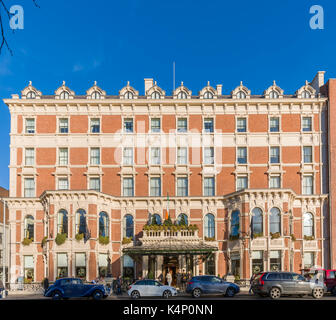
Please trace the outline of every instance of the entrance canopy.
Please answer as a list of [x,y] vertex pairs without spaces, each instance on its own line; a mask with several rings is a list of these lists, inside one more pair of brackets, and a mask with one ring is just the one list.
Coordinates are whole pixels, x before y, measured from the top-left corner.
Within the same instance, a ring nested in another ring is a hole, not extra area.
[[155,255],[176,254],[180,255],[183,254],[200,255],[209,254],[218,250],[218,247],[211,246],[202,242],[196,243],[187,243],[189,242],[181,243],[171,243],[164,241],[158,242],[150,244],[146,244],[142,245],[123,248],[123,253],[129,255]]

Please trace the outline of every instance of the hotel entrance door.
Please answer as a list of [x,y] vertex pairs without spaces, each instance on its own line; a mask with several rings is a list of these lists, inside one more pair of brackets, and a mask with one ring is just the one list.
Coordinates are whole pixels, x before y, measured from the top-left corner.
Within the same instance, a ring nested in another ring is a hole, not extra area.
[[171,273],[172,277],[172,286],[176,286],[176,273],[178,272],[179,264],[178,260],[178,256],[166,256],[164,257],[163,266],[163,271],[162,269],[163,276],[163,280],[164,284],[168,285],[167,278],[167,274],[170,273]]

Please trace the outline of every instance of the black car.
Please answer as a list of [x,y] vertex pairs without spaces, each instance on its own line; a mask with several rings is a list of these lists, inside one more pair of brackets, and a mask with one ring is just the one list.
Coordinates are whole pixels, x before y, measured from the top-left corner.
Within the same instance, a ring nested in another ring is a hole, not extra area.
[[104,285],[100,284],[84,284],[82,280],[78,278],[63,278],[55,281],[55,283],[48,288],[43,296],[52,298],[55,300],[72,298],[87,297],[91,297],[95,299],[95,300],[99,300],[108,296],[108,293]]
[[323,282],[315,281],[310,281],[306,279],[301,275],[296,273],[290,272],[261,272],[255,276],[252,282],[252,291],[260,296],[268,296],[273,299],[277,299],[284,295],[296,295],[298,296],[311,295],[315,298],[322,298],[327,289]]

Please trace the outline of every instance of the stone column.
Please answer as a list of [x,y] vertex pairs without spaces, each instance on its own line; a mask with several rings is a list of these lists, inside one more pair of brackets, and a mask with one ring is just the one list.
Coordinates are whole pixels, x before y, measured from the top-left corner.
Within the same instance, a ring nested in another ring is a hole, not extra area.
[[163,258],[163,256],[161,255],[157,255],[156,258],[156,266],[155,275],[155,279],[158,279],[162,272]]
[[148,273],[148,263],[149,257],[145,255],[142,258],[142,277],[145,278],[147,277]]
[[185,272],[187,272],[186,267],[186,257],[185,255],[181,255],[180,258],[182,271],[184,268]]

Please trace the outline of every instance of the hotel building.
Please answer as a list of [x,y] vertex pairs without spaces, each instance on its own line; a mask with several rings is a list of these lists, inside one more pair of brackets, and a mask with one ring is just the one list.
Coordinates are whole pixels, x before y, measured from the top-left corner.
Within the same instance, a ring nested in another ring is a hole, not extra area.
[[264,270],[280,270],[295,271],[316,265],[327,266],[331,264],[329,207],[328,202],[327,132],[328,110],[328,92],[324,83],[324,72],[319,72],[311,83],[306,82],[293,94],[286,94],[275,82],[260,95],[255,95],[242,83],[229,94],[223,94],[221,84],[213,87],[209,83],[195,96],[183,83],[169,96],[151,79],[145,79],[145,94],[141,95],[129,83],[115,95],[109,95],[95,84],[82,95],[77,95],[63,83],[52,95],[44,95],[30,84],[20,93],[4,100],[11,114],[10,151],[10,194],[6,200],[9,211],[10,237],[10,280],[13,284],[19,277],[35,282],[47,277],[52,281],[61,276],[77,276],[89,281],[100,275],[110,274],[133,278],[140,276],[156,277],[167,272],[187,271],[196,274],[235,275],[237,279],[249,279],[252,273]]

